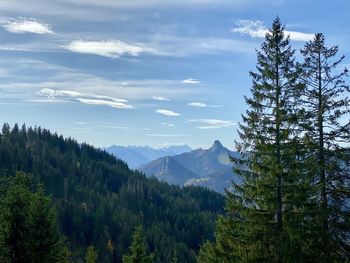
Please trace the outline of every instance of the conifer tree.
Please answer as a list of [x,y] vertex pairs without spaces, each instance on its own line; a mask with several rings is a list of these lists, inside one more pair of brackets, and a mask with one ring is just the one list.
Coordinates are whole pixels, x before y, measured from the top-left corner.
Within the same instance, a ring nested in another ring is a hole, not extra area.
[[303,93],[303,105],[306,110],[305,115],[307,119],[305,127],[305,147],[308,151],[307,158],[312,191],[309,197],[309,205],[310,209],[309,216],[314,232],[313,244],[314,256],[319,258],[321,262],[341,261],[344,255],[350,256],[350,202],[350,123],[349,119],[350,107],[349,89],[344,80],[347,74],[347,69],[337,70],[345,57],[337,58],[338,46],[326,47],[324,35],[320,33],[315,35],[314,39],[308,42],[301,51],[304,57],[303,68],[303,76],[306,86]]
[[135,229],[133,236],[132,242],[129,248],[129,252],[126,256],[125,254],[122,259],[123,263],[148,263],[152,262],[153,258],[153,254],[148,254],[147,250],[148,250],[146,241],[144,235],[143,227],[142,225],[138,225]]
[[29,239],[27,246],[29,257],[27,262],[40,262],[44,263],[59,262],[63,262],[66,253],[63,240],[58,228],[56,211],[52,205],[50,198],[44,195],[44,191],[42,186],[39,186],[38,190],[32,196],[29,207],[28,221]]
[[16,177],[10,182],[9,189],[1,205],[0,218],[0,262],[25,262],[29,257],[27,249],[27,244],[30,242],[28,233],[30,232],[27,223],[29,204],[31,196],[30,192],[31,180],[29,176],[23,173],[17,173]]
[[45,196],[41,187],[36,193],[32,193],[32,177],[26,174],[18,172],[15,177],[10,180],[9,189],[5,195],[3,202],[1,203],[0,224],[0,262],[44,262],[48,262],[52,263],[57,262],[64,263],[68,262],[68,252],[63,243],[62,238],[58,231],[55,211],[51,204],[51,199]]
[[[285,35],[283,26],[278,17],[273,21],[272,27],[267,33],[261,51],[257,51],[257,62],[256,72],[250,72],[253,82],[251,90],[251,97],[245,97],[248,108],[239,127],[240,142],[236,144],[242,158],[232,158],[235,172],[242,177],[242,185],[234,184],[232,192],[227,191],[227,217],[221,218],[218,222],[216,233],[216,242],[212,246],[206,245],[205,249],[220,258],[221,262],[289,262],[301,262],[300,253],[300,243],[298,217],[305,197],[300,190],[305,188],[306,184],[301,177],[300,172],[303,164],[299,161],[301,153],[300,148],[298,120],[300,113],[295,105],[303,86],[299,84],[299,72],[295,62],[294,51],[291,47],[289,37]],[[294,236],[288,235],[295,232]]]

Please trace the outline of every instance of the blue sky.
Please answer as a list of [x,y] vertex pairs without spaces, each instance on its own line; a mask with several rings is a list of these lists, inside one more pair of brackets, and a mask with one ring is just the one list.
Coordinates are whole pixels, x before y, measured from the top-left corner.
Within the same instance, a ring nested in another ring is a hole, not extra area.
[[248,72],[256,66],[255,49],[259,48],[266,30],[276,15],[280,16],[291,36],[293,48],[299,50],[314,33],[324,32],[328,45],[339,45],[340,53],[346,55],[344,66],[350,63],[350,34],[349,23],[350,2],[346,0],[320,1],[312,0],[105,0],[1,0],[0,8],[0,120],[11,124],[24,122],[28,125],[39,125],[64,135],[74,137],[80,142],[87,142],[96,146],[121,145],[147,145],[155,147],[180,144],[187,144],[194,148],[210,146],[215,139],[219,139],[226,146],[233,149],[237,125],[246,107],[242,96],[248,95],[251,83]]

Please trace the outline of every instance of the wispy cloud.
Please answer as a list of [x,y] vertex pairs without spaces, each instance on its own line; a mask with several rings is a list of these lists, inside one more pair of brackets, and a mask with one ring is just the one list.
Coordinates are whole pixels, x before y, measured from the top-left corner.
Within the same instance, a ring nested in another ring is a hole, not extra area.
[[159,96],[155,96],[151,98],[154,100],[159,101],[171,101],[171,99],[165,97]]
[[73,52],[98,55],[111,58],[117,58],[124,55],[137,56],[141,53],[155,53],[154,50],[140,45],[129,44],[125,42],[118,40],[100,41],[80,40],[76,40],[64,47]]
[[180,114],[176,112],[170,110],[162,109],[157,109],[156,112],[163,115],[168,116],[180,116]]
[[123,109],[130,109],[134,108],[130,105],[124,103],[112,101],[100,99],[88,99],[78,98],[77,100],[82,103],[92,105],[102,105],[109,106],[114,108]]
[[26,33],[41,34],[53,34],[53,32],[51,29],[50,25],[43,22],[35,19],[33,18],[27,18],[22,17],[18,18],[10,18],[3,21],[3,23],[2,27],[9,32],[14,33],[22,34]]
[[[235,33],[239,33],[243,35],[247,35],[253,38],[264,38],[266,33],[268,32],[268,29],[261,20],[240,20],[236,23],[237,27],[232,29],[231,31]],[[300,41],[307,41],[311,40],[314,36],[313,34],[300,32],[296,31],[291,31],[285,30],[285,34],[290,36],[291,40]]]
[[213,108],[218,108],[223,106],[221,105],[208,105],[207,103],[199,102],[191,102],[189,103],[188,104],[188,105],[193,107],[204,108],[208,107]]
[[199,102],[192,102],[188,103],[189,106],[196,107],[201,107],[202,108],[207,107],[209,106],[205,103]]
[[182,80],[182,83],[187,84],[198,84],[202,82],[194,78],[189,78],[187,79]]
[[44,88],[37,92],[37,95],[46,97],[51,98],[68,96],[69,97],[76,97],[81,96],[83,95],[79,92],[67,90],[57,90],[48,88]]
[[65,99],[73,98],[74,100],[84,104],[95,105],[102,105],[120,109],[132,109],[134,106],[127,104],[128,100],[107,96],[91,94],[84,94],[79,92],[68,90],[59,90],[48,88],[44,88],[37,92],[37,96],[46,97],[52,102],[57,102],[56,98]]
[[160,124],[168,127],[174,127],[175,125],[171,123],[163,122]]
[[196,127],[199,129],[214,129],[231,127],[232,126],[237,125],[237,123],[229,120],[211,119],[192,119],[188,121],[191,122],[200,123],[204,125],[202,126]]
[[146,134],[146,136],[155,137],[191,137],[192,135],[176,134],[164,134],[153,133],[149,134]]

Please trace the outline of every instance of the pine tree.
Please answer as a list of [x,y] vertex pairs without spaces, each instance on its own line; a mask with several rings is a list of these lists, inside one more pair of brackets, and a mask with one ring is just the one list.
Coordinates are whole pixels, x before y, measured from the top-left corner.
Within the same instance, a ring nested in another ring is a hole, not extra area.
[[309,172],[312,183],[312,194],[309,198],[309,205],[311,209],[309,215],[314,232],[313,244],[316,256],[320,258],[320,262],[340,261],[344,255],[350,256],[350,219],[350,153],[349,149],[350,143],[350,123],[349,119],[350,107],[350,100],[348,96],[349,88],[345,83],[344,78],[347,74],[347,68],[339,72],[338,67],[345,57],[336,58],[338,51],[338,46],[326,47],[324,34],[315,34],[314,39],[308,42],[301,51],[304,57],[303,70],[303,75],[306,86],[303,95],[303,105],[306,110],[305,115],[307,119],[305,133],[305,147],[308,151]]
[[98,257],[97,253],[94,248],[94,246],[90,246],[87,248],[86,255],[86,263],[94,263],[96,262]]
[[138,225],[135,229],[133,236],[133,238],[129,251],[128,255],[124,255],[122,259],[123,263],[148,263],[152,262],[153,258],[153,254],[148,254],[147,250],[147,244],[144,235],[143,227],[142,225]]

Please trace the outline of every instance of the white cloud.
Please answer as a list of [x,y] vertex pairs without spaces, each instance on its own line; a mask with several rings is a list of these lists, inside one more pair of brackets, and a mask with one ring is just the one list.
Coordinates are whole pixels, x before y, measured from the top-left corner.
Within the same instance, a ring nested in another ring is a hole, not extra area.
[[115,58],[125,55],[137,56],[141,53],[154,53],[154,49],[147,48],[140,45],[134,45],[126,43],[122,41],[117,40],[103,41],[76,40],[70,43],[69,45],[65,46],[65,48],[73,52],[98,55],[106,57]]
[[156,112],[163,115],[168,116],[180,116],[180,114],[176,112],[170,110],[162,109],[157,109]]
[[187,79],[182,80],[182,83],[187,84],[198,84],[202,82],[194,78],[189,78]]
[[[244,35],[248,35],[253,38],[264,38],[266,33],[268,32],[268,28],[266,27],[262,21],[256,20],[241,20],[236,23],[237,27],[232,29],[231,31],[235,33],[239,33]],[[314,34],[292,31],[285,30],[285,35],[290,35],[291,40],[300,41],[308,41],[314,38]]]
[[237,123],[232,121],[227,120],[211,119],[192,119],[188,121],[191,122],[192,122],[204,124],[204,126],[200,126],[196,128],[201,129],[214,129],[231,127],[232,126],[237,125]]
[[164,97],[160,96],[156,96],[151,98],[154,100],[159,101],[171,101],[171,99]]
[[207,107],[209,106],[205,103],[199,102],[191,102],[187,105],[195,107],[201,107],[202,108]]
[[54,99],[58,97],[66,100],[70,98],[85,104],[94,105],[102,105],[109,106],[114,108],[123,109],[131,109],[134,107],[128,104],[127,105],[128,100],[101,95],[89,94],[83,94],[79,92],[67,90],[59,90],[48,88],[44,88],[39,91],[36,94],[39,96],[50,98],[48,102],[58,102]]
[[154,133],[150,134],[146,134],[146,136],[155,137],[191,137],[192,135],[175,134],[163,134]]
[[53,32],[51,29],[49,24],[44,23],[38,20],[31,18],[25,18],[19,17],[21,18],[12,18],[8,19],[3,22],[3,28],[9,32],[23,34],[23,33],[44,34],[52,34]]
[[161,124],[168,127],[174,127],[175,125],[171,123],[163,122]]
[[209,105],[205,103],[201,102],[192,102],[188,103],[189,106],[203,108],[207,107],[214,108],[218,108],[223,106],[221,105]]
[[90,99],[78,98],[77,100],[82,103],[92,105],[100,105],[109,106],[114,108],[123,109],[130,109],[134,108],[130,105],[124,103],[112,101],[99,99]]
[[110,100],[115,102],[126,103],[128,102],[128,100],[119,98],[109,97],[111,96],[97,95],[90,95],[90,96],[95,98],[102,99]]
[[46,97],[50,98],[61,97],[67,96],[68,97],[76,97],[81,96],[83,95],[79,92],[66,90],[57,90],[49,88],[44,88],[37,92],[37,95]]

